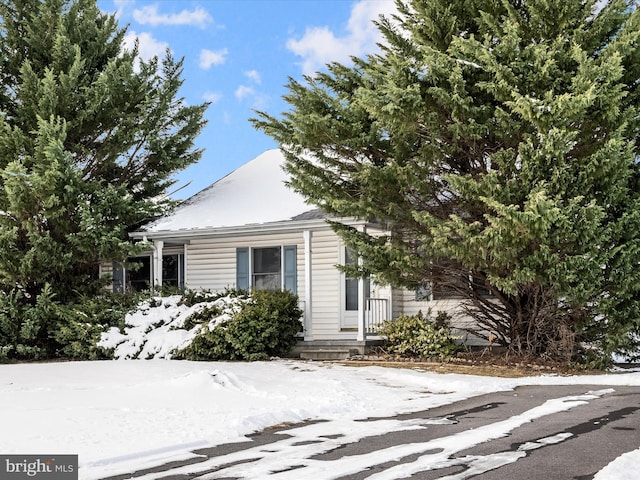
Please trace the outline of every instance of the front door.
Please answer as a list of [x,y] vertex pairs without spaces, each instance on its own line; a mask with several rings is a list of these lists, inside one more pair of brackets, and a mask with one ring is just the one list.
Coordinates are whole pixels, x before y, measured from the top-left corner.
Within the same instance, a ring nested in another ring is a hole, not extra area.
[[[341,276],[341,311],[341,330],[346,331],[357,331],[358,327],[358,312],[359,308],[358,287],[359,279],[347,277],[344,273]],[[358,259],[346,248],[343,249],[343,260],[345,265],[356,263]],[[369,297],[370,283],[370,278],[365,278],[365,298]]]

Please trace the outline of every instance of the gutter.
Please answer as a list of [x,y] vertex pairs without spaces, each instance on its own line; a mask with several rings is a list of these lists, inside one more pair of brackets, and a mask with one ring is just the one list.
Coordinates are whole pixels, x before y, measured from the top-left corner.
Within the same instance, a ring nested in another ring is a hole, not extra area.
[[[130,238],[139,240],[152,239],[158,240],[175,239],[181,239],[205,237],[218,237],[240,235],[246,235],[254,233],[275,233],[282,232],[301,231],[316,228],[328,227],[327,219],[308,220],[294,221],[290,220],[260,224],[252,224],[239,226],[219,227],[212,227],[197,229],[171,230],[147,231],[137,231],[129,233]],[[365,222],[352,218],[340,220],[343,223],[349,225],[360,225]]]

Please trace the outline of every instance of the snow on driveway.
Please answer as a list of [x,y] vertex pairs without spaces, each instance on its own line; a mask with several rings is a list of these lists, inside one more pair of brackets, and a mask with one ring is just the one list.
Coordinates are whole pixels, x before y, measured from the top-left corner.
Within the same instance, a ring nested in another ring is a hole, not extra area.
[[[322,419],[353,426],[346,429],[350,435],[369,435],[353,429],[354,420],[420,411],[486,393],[509,390],[522,385],[564,385],[571,384],[640,386],[640,372],[568,377],[548,376],[513,379],[437,373],[414,370],[377,367],[352,367],[311,362],[287,361],[245,363],[209,362],[156,361],[117,361],[0,365],[0,454],[79,454],[80,479],[91,480],[193,456],[194,449],[245,440],[244,436],[276,424],[313,419]],[[607,475],[595,478],[624,479],[625,464],[640,461],[640,450],[628,454],[607,467]],[[419,424],[379,424],[380,428],[423,428]],[[310,468],[307,478],[320,479]]]

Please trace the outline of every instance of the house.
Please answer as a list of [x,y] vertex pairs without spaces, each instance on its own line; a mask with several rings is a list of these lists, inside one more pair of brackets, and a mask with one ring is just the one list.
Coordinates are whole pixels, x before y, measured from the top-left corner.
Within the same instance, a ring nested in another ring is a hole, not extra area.
[[[304,198],[286,186],[287,175],[282,166],[285,158],[278,149],[266,152],[219,180],[178,206],[172,213],[131,234],[133,238],[150,242],[153,248],[138,260],[143,267],[135,272],[114,269],[114,286],[119,289],[126,284],[139,288],[152,285],[171,285],[193,289],[223,290],[228,287],[247,288],[276,288],[289,289],[298,295],[303,312],[304,336],[299,348],[303,356],[340,356],[353,351],[363,352],[366,345],[381,339],[376,334],[376,326],[385,319],[395,318],[402,313],[413,314],[421,310],[453,310],[457,304],[456,300],[435,301],[431,298],[421,298],[420,293],[377,285],[373,279],[355,279],[347,277],[337,269],[336,265],[357,261],[326,222],[327,216],[306,202]],[[374,230],[378,227],[361,221],[341,219],[357,228]]]

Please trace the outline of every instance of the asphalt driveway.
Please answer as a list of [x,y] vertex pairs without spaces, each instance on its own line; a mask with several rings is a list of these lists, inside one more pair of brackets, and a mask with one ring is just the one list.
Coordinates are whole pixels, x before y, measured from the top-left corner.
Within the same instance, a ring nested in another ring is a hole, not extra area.
[[317,422],[266,431],[252,436],[250,441],[195,451],[198,456],[187,461],[109,478],[109,480],[140,479],[150,480],[233,479],[350,479],[391,480],[403,478],[460,480],[470,478],[498,480],[526,479],[531,480],[569,479],[582,480],[591,479],[599,471],[623,453],[640,448],[640,387],[572,385],[568,386],[533,386],[480,396],[426,411],[382,419],[374,418],[345,425],[338,422]]

